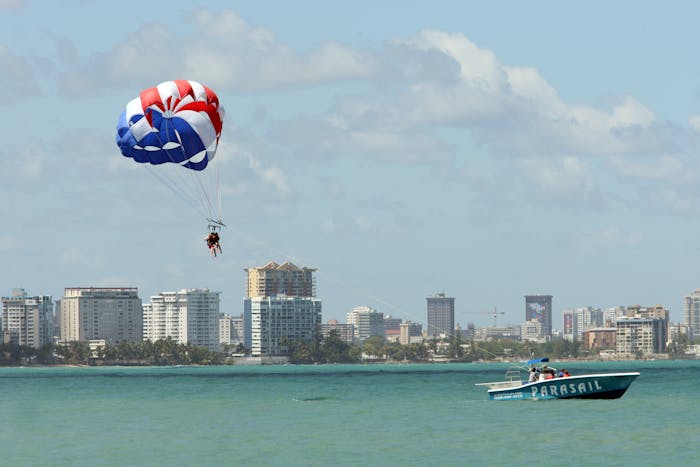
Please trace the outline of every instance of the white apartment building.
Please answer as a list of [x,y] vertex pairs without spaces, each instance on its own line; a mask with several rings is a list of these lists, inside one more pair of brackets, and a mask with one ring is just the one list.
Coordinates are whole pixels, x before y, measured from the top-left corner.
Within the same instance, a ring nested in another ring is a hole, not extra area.
[[15,289],[10,297],[2,297],[1,335],[7,336],[9,343],[30,347],[39,348],[52,341],[53,302],[51,296],[28,296],[24,289]]
[[212,292],[207,289],[183,289],[177,292],[163,292],[150,298],[150,303],[143,305],[143,339],[154,341],[165,339],[169,337],[181,344],[188,344],[216,351],[220,350],[219,292]]
[[690,333],[689,338],[692,339],[695,337],[700,336],[700,289],[697,289],[690,294],[684,296],[683,303],[683,324],[688,327]]
[[606,308],[603,312],[603,321],[604,323],[603,327],[614,327],[617,320],[625,315],[626,307],[622,306],[614,306]]
[[244,338],[243,317],[241,316],[236,317],[223,314],[221,314],[219,321],[219,337],[221,345],[236,345],[244,343]]
[[378,312],[374,309],[368,306],[357,306],[346,314],[346,320],[348,324],[354,325],[354,336],[356,341],[361,342],[373,336],[384,336],[384,314]]
[[603,327],[605,323],[605,313],[599,308],[590,306],[586,306],[570,310],[565,310],[563,313],[564,324],[563,331],[563,339],[571,341],[581,341],[584,332],[594,329]]
[[322,305],[321,300],[311,297],[288,296],[278,295],[271,297],[255,297],[247,298],[244,302],[244,321],[246,314],[250,316],[251,330],[251,356],[256,357],[284,356],[289,354],[289,349],[283,342],[285,338],[293,341],[304,340],[311,343],[320,331]]
[[103,340],[110,345],[124,341],[142,341],[143,335],[142,302],[138,295],[138,288],[100,288],[90,287],[86,288],[66,288],[61,303],[61,342]]

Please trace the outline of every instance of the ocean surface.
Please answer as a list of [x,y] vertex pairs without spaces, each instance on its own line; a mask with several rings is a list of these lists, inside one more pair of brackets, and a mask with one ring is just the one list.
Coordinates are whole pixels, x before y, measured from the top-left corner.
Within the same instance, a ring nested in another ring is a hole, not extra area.
[[633,371],[642,373],[620,400],[489,401],[485,390],[474,383],[501,380],[509,364],[419,364],[287,366],[48,368],[0,368],[0,465],[139,465],[158,466],[247,465],[458,466],[531,465],[668,466],[700,465],[700,361],[551,362],[554,367],[571,369],[571,373]]

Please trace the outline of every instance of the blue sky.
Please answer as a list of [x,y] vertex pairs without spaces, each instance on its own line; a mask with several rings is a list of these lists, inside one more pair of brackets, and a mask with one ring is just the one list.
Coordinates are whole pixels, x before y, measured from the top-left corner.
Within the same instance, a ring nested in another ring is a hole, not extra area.
[[[554,1],[517,2],[334,2],[312,1],[286,2],[117,2],[0,0],[0,161],[0,294],[22,286],[30,293],[60,297],[67,286],[137,286],[143,299],[166,290],[203,286],[222,292],[222,311],[238,315],[245,290],[245,268],[285,260],[317,269],[317,291],[324,304],[324,319],[341,319],[353,306],[368,305],[396,317],[425,322],[426,297],[440,291],[456,298],[458,323],[492,324],[488,311],[499,307],[499,324],[524,320],[524,294],[553,294],[555,326],[561,326],[561,311],[571,307],[664,304],[675,321],[682,318],[682,297],[700,286],[696,264],[700,251],[699,222],[700,61],[696,57],[698,5],[694,2],[589,2],[573,6]],[[193,79],[214,88],[227,111],[217,159],[223,189],[224,256],[210,260],[203,239],[207,224],[195,207],[173,195],[145,169],[121,156],[113,138],[119,113],[141,90],[171,79]]]

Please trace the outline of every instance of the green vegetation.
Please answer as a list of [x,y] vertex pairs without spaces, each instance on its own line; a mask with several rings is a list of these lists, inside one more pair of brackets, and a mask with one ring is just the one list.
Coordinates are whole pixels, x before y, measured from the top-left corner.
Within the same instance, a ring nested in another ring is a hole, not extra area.
[[204,348],[186,344],[179,344],[169,338],[155,342],[147,341],[136,342],[130,341],[123,341],[115,345],[107,345],[97,348],[93,353],[90,349],[88,343],[75,341],[64,345],[47,344],[39,350],[30,347],[7,344],[0,346],[0,365],[6,366],[36,364],[42,365],[61,364],[84,365],[90,364],[97,365],[186,365],[190,364],[209,365],[223,364],[225,360],[224,353],[214,352]]
[[[598,352],[582,348],[581,343],[558,340],[544,343],[522,342],[508,339],[485,341],[464,340],[454,337],[448,340],[432,339],[406,345],[387,341],[380,336],[371,337],[360,344],[350,344],[343,341],[337,331],[333,330],[328,337],[310,341],[285,339],[280,343],[288,349],[290,362],[295,364],[381,362],[407,362],[452,361],[463,362],[499,360],[516,361],[545,356],[556,359],[597,358]],[[227,347],[224,352],[216,352],[200,347],[177,343],[171,338],[154,342],[148,341],[139,342],[125,341],[91,350],[86,342],[71,342],[65,345],[48,344],[39,349],[11,344],[0,344],[0,366],[69,364],[80,365],[215,365],[231,363],[226,357],[233,353],[244,354],[247,350],[241,345]],[[693,344],[684,334],[668,345],[670,357],[683,358],[686,347]]]

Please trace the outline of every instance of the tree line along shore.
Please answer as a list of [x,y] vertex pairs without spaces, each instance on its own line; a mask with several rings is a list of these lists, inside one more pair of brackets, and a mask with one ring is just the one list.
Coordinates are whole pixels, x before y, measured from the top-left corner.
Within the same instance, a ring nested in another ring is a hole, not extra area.
[[[580,342],[562,340],[540,343],[506,340],[480,341],[466,340],[455,337],[447,340],[427,339],[422,342],[403,345],[397,342],[388,342],[381,336],[371,337],[360,344],[351,344],[342,340],[333,330],[329,336],[311,341],[297,340],[284,340],[280,343],[287,348],[288,362],[294,364],[344,363],[400,362],[469,362],[525,360],[544,355],[557,360],[599,360],[599,351],[584,348]],[[201,347],[178,343],[171,338],[155,341],[123,341],[117,344],[108,344],[92,349],[87,342],[76,341],[65,344],[48,344],[40,348],[9,344],[0,344],[0,366],[57,365],[132,365],[136,366],[187,365],[218,365],[235,364],[237,355],[244,355],[250,351],[240,344],[233,346],[225,346],[222,351],[214,351]],[[687,344],[674,342],[669,347],[668,358],[687,358],[684,352]]]

